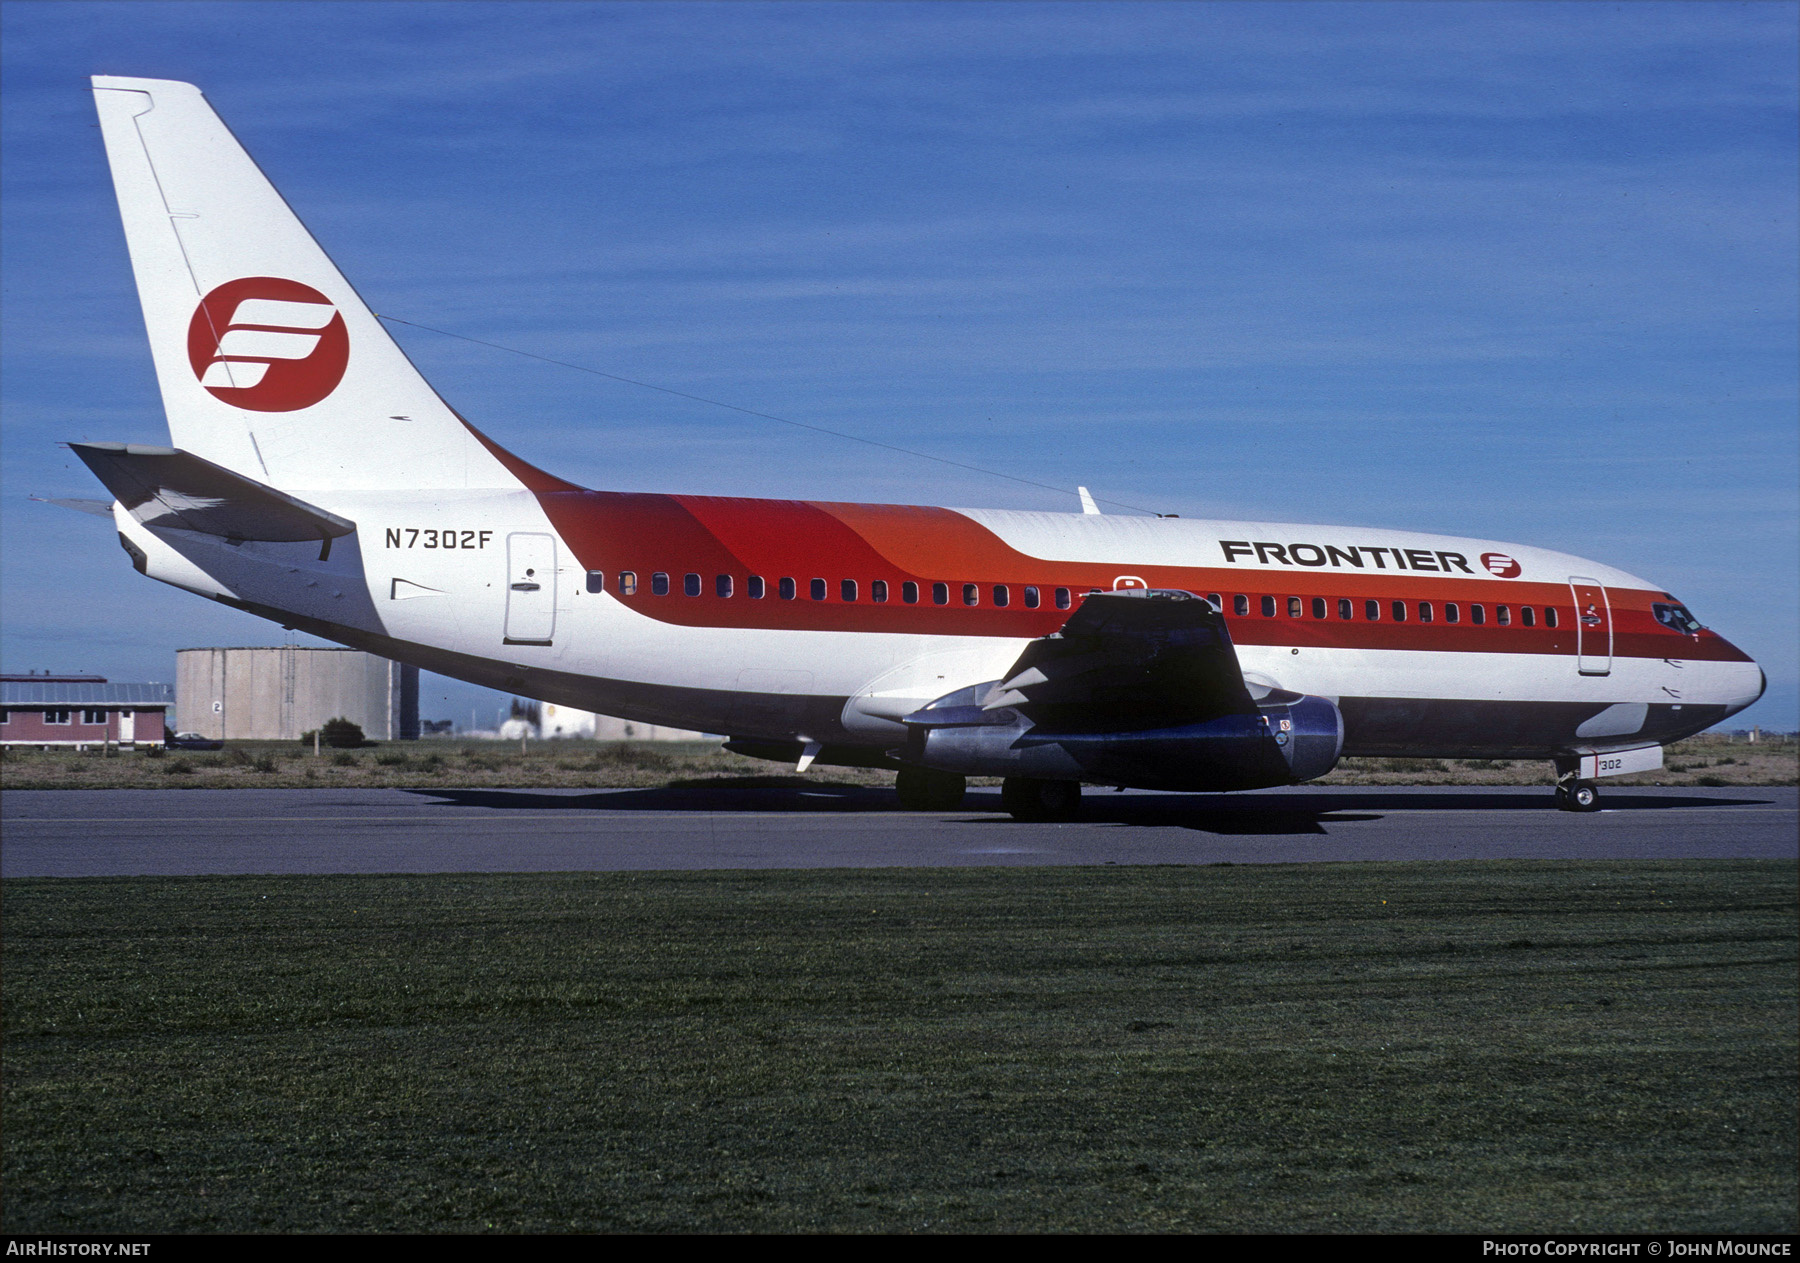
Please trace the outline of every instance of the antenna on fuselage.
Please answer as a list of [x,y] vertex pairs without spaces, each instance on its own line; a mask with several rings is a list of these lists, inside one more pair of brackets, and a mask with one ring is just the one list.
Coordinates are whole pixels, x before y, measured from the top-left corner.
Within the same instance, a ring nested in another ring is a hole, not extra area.
[[1078,486],[1077,490],[1084,515],[1100,515],[1101,512],[1089,490],[1086,486]]

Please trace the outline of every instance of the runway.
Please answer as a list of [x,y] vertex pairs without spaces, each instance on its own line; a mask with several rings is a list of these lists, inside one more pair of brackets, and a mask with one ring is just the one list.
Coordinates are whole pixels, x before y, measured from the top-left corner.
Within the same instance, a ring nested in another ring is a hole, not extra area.
[[1090,792],[1080,821],[1023,825],[1000,813],[998,790],[971,790],[962,811],[903,813],[890,790],[822,786],[809,789],[506,790],[472,789],[11,791],[1,805],[0,877],[567,871],[848,867],[1271,863],[1491,859],[1800,858],[1800,794],[1794,788],[1608,789],[1603,812],[1585,815],[1552,811],[1546,789],[1301,787],[1227,795]]

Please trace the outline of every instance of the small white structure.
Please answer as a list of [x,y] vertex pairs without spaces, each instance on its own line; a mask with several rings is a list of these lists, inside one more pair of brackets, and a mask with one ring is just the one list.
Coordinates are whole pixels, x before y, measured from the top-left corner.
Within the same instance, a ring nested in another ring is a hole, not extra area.
[[633,722],[610,716],[596,715],[593,736],[596,740],[611,741],[695,741],[706,740],[716,735],[689,730]]
[[593,712],[578,710],[553,703],[542,703],[537,735],[543,739],[572,738],[592,738],[595,732],[596,716]]
[[[706,740],[707,734],[695,731],[638,723],[546,702],[541,704],[536,735],[541,739],[576,738],[606,741],[689,741]],[[502,736],[516,739],[511,726],[522,721],[510,719],[501,729]]]

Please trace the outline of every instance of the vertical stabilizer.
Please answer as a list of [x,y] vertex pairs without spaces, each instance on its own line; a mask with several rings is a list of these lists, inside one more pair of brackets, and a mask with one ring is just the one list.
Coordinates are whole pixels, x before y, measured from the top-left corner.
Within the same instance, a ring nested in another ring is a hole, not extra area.
[[92,83],[173,444],[249,478],[285,489],[346,489],[513,487],[519,484],[424,380],[195,87],[175,81],[95,76]]

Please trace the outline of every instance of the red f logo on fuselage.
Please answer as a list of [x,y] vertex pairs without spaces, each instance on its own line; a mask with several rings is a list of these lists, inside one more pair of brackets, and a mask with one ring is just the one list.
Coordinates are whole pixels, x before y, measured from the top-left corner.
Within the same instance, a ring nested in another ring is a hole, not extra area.
[[1507,555],[1493,552],[1481,554],[1482,565],[1494,576],[1504,578],[1512,578],[1520,575],[1522,568],[1517,560]]
[[209,393],[227,404],[255,411],[284,412],[308,408],[329,396],[341,381],[347,367],[349,348],[345,321],[329,298],[309,286],[281,278],[252,277],[221,284],[204,297],[194,312],[188,332],[188,353],[195,376]]

